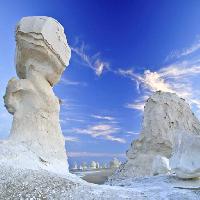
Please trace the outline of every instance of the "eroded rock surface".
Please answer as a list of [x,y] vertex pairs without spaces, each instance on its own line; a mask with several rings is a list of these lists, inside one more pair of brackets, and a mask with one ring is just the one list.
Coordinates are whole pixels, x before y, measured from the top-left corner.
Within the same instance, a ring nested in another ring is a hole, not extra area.
[[191,110],[189,106],[184,99],[180,98],[175,94],[162,92],[155,92],[147,101],[144,110],[144,116],[142,126],[142,130],[139,139],[133,141],[130,148],[127,153],[128,160],[125,164],[121,165],[119,169],[110,179],[121,179],[129,177],[133,177],[148,176],[153,175],[152,166],[153,161],[158,154],[163,157],[170,158],[172,153],[172,142],[175,134],[174,130],[184,130],[193,134],[200,134],[200,124],[198,120],[194,115]]
[[168,159],[165,157],[163,157],[159,155],[155,156],[155,157],[152,164],[152,171],[153,175],[157,175],[166,174],[170,173],[171,169],[169,165],[169,159]]
[[58,173],[65,174],[68,170],[67,158],[65,150],[65,142],[62,133],[59,121],[59,115],[60,107],[59,100],[55,95],[52,87],[59,81],[63,71],[69,63],[70,55],[70,51],[64,31],[63,27],[55,20],[49,17],[23,17],[20,21],[16,29],[16,69],[19,79],[13,77],[8,83],[4,99],[5,105],[9,113],[13,114],[13,122],[8,142],[4,141],[0,146],[1,151],[0,160],[1,164],[14,166],[19,168],[40,169],[44,169]]
[[177,135],[174,140],[173,149],[173,154],[171,158],[170,159],[170,165],[172,169],[176,174],[177,177],[185,179],[196,178],[200,177],[200,136],[192,135],[191,133],[185,132],[179,132],[181,131],[177,132]]

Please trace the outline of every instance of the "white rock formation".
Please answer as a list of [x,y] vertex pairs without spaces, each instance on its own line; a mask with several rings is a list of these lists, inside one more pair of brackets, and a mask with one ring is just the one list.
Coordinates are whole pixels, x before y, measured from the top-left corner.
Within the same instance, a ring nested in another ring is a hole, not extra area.
[[[66,164],[66,156],[64,152],[64,141],[61,132],[58,118],[59,108],[59,103],[52,90],[52,86],[58,81],[64,68],[64,64],[67,64],[70,52],[66,42],[66,48],[58,43],[65,41],[60,33],[62,26],[50,18],[44,17],[23,18],[17,30],[17,74],[21,80],[13,79],[9,82],[6,92],[5,101],[6,107],[10,113],[14,115],[13,124],[9,140],[0,143],[0,193],[1,199],[68,199],[77,200],[81,199],[88,200],[104,200],[113,199],[117,200],[128,199],[135,199],[140,200],[147,199],[151,200],[160,199],[186,199],[199,200],[199,180],[190,180],[186,181],[175,179],[171,176],[160,176],[126,180],[121,182],[120,186],[110,187],[112,186],[90,184],[71,174],[64,177],[54,173],[64,173],[67,171]],[[92,166],[97,166],[94,161]],[[24,24],[26,28],[22,28]],[[56,35],[54,32],[56,27]],[[56,40],[55,35],[58,36]],[[67,53],[61,53],[66,51]],[[40,169],[46,169],[47,171]]]
[[107,167],[107,163],[104,163],[102,167],[102,168],[106,169]]
[[96,169],[96,162],[94,161],[92,161],[90,165],[91,170],[92,169]]
[[85,162],[82,163],[83,170],[86,170],[87,168],[87,163]]
[[118,168],[121,164],[121,162],[116,158],[112,158],[114,159],[110,161],[110,168]]
[[96,162],[96,168],[99,169],[100,167],[100,166],[99,162]]
[[58,173],[65,174],[68,170],[67,158],[65,150],[65,144],[59,121],[59,115],[60,107],[59,100],[55,95],[52,87],[60,80],[62,73],[69,62],[71,52],[67,42],[63,27],[55,20],[49,17],[23,17],[17,26],[16,31],[16,69],[19,79],[13,78],[8,82],[4,99],[5,105],[9,113],[13,114],[13,120],[11,132],[8,140],[1,144],[0,149],[1,149],[0,164],[12,165],[19,168],[44,169]]
[[163,157],[159,155],[157,155],[153,160],[152,167],[152,171],[153,175],[167,174],[170,173],[170,169],[171,171],[169,164],[169,159],[165,157]]
[[171,158],[170,159],[170,166],[179,178],[187,179],[190,178],[195,178],[200,177],[200,136],[196,136],[183,131],[184,132],[178,131],[177,135],[175,137],[173,147],[173,154]]
[[181,129],[194,134],[200,134],[200,124],[198,120],[194,115],[191,110],[189,106],[184,99],[180,98],[175,94],[162,92],[159,91],[153,94],[147,101],[145,105],[144,111],[144,115],[141,134],[137,140],[133,141],[130,148],[127,153],[128,160],[125,164],[121,165],[118,171],[110,179],[115,179],[129,177],[133,177],[146,176],[153,175],[152,168],[153,160],[157,154],[163,157],[170,158],[172,151],[172,143],[174,131],[172,130],[177,130]]

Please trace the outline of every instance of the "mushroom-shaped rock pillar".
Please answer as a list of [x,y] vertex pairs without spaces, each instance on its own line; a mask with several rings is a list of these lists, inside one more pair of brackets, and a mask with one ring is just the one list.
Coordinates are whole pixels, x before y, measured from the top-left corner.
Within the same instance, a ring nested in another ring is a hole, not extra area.
[[[60,107],[59,100],[55,95],[52,87],[60,80],[62,73],[68,65],[71,54],[63,28],[61,24],[51,17],[37,16],[25,17],[21,19],[16,28],[16,71],[19,78],[20,79],[12,78],[8,83],[4,99],[5,105],[9,113],[13,114],[13,121],[10,136],[8,142],[14,143],[18,152],[17,156],[12,157],[14,165],[21,166],[18,162],[22,162],[22,155],[27,151],[29,154],[30,159],[35,160],[35,168],[40,168],[62,174],[68,171],[68,166],[65,148],[65,142],[62,133],[59,121],[59,115]],[[19,146],[23,146],[26,150],[21,153]],[[0,158],[0,162],[2,162],[1,156]],[[25,164],[22,166],[26,168]],[[29,168],[30,164],[26,167]]]

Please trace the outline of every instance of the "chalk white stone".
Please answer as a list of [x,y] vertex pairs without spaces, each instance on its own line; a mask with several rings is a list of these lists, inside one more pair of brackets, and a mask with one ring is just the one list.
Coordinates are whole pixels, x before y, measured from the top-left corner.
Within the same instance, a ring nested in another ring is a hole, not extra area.
[[[13,120],[11,132],[7,144],[1,144],[0,149],[5,148],[4,152],[9,152],[9,156],[3,155],[0,156],[0,163],[7,163],[18,167],[25,168],[43,169],[63,174],[67,173],[68,169],[67,157],[65,150],[65,142],[62,133],[59,121],[59,117],[60,105],[59,100],[55,95],[51,87],[59,81],[62,73],[69,62],[70,56],[70,50],[65,36],[63,27],[55,20],[49,17],[26,17],[21,19],[16,29],[16,68],[17,74],[20,79],[12,78],[8,83],[4,99],[5,105],[9,113],[13,114]],[[29,163],[33,162],[36,163],[31,167]]]
[[87,168],[87,163],[85,162],[82,163],[83,170],[86,170]]
[[153,175],[168,174],[170,171],[171,170],[169,164],[169,159],[168,159],[165,157],[163,157],[159,155],[157,155],[153,160],[152,167],[152,171]]
[[99,169],[100,167],[100,166],[99,162],[96,162],[96,168]]
[[105,169],[108,168],[107,163],[104,163],[102,167]]
[[155,156],[159,155],[162,157],[170,158],[172,153],[172,144],[175,132],[172,130],[184,130],[193,134],[200,134],[200,124],[198,120],[194,115],[191,110],[189,106],[184,99],[180,98],[175,94],[163,92],[160,91],[153,94],[147,101],[145,105],[144,112],[144,116],[142,126],[142,130],[140,135],[138,139],[133,141],[127,153],[128,160],[125,164],[121,165],[117,173],[115,173],[110,179],[114,179],[130,177],[134,177],[149,176],[153,175],[152,167]]
[[69,65],[69,60],[71,55],[71,51],[67,43],[67,40],[64,31],[64,29],[60,23],[54,19],[50,17],[40,16],[23,17],[18,24],[16,30],[16,41],[17,45],[16,52],[16,64],[17,74],[20,79],[26,79],[29,75],[28,71],[32,70],[39,71],[40,75],[44,76],[47,81],[52,85],[53,85],[59,81],[62,73],[64,71],[65,67]]
[[110,161],[110,168],[118,168],[119,167],[121,163],[117,158],[112,158],[114,159]]
[[92,169],[96,169],[96,162],[94,161],[92,161],[90,165],[91,170]]
[[177,135],[176,135],[174,140],[172,157],[170,159],[170,166],[179,178],[187,179],[200,177],[200,136],[194,135],[190,133],[182,131],[178,131]]

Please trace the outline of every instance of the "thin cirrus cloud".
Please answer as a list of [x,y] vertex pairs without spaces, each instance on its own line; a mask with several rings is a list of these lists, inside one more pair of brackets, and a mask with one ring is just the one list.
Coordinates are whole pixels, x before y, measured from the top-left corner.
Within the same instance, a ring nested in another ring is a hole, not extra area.
[[[192,47],[183,51],[186,53],[181,53],[178,60],[174,62],[167,66],[160,68],[160,70],[153,72],[149,70],[145,70],[143,74],[135,73],[133,69],[123,70],[125,69],[119,69],[118,72],[121,75],[137,83],[139,92],[138,99],[131,103],[126,104],[126,108],[136,109],[142,111],[144,108],[144,103],[146,99],[150,96],[152,92],[159,91],[170,92],[175,93],[179,96],[186,99],[192,106],[196,106],[197,112],[200,111],[200,95],[197,86],[195,82],[195,78],[197,78],[200,73],[200,57],[198,56],[192,57],[191,54],[196,52],[199,48],[197,43],[196,48]],[[190,58],[186,58],[185,56],[190,54]],[[185,59],[181,59],[183,55]]]
[[61,84],[72,86],[87,86],[87,83],[83,82],[73,81],[66,78],[62,77],[61,82]]
[[94,114],[90,116],[93,118],[103,120],[113,121],[116,119],[114,117],[108,116],[94,115]]
[[118,137],[112,135],[115,134],[119,132],[120,128],[112,126],[113,125],[105,124],[96,124],[98,125],[89,126],[86,128],[76,128],[72,130],[75,133],[89,135],[94,138],[100,138],[105,140],[114,141],[112,142],[126,143],[125,139]]
[[197,41],[193,43],[190,47],[186,48],[185,48],[182,50],[177,50],[173,51],[167,56],[165,60],[166,62],[172,59],[176,59],[180,58],[184,56],[187,56],[199,50],[200,48],[200,39],[197,40]]
[[109,69],[109,63],[104,61],[100,58],[100,54],[98,53],[92,56],[88,55],[86,52],[87,47],[83,41],[82,44],[78,46],[77,43],[75,46],[71,47],[72,52],[74,52],[79,58],[82,64],[90,68],[94,71],[97,76],[101,76],[103,72],[104,71]]
[[[136,82],[137,90],[139,94],[137,99],[133,102],[125,104],[127,108],[134,109],[142,111],[144,108],[144,103],[147,98],[153,93],[151,92],[160,91],[176,93],[181,97],[185,98],[190,103],[200,108],[199,96],[195,95],[199,92],[194,88],[192,78],[200,74],[200,57],[190,58],[186,57],[191,55],[200,49],[200,40],[197,40],[193,45],[180,51],[173,51],[167,56],[166,60],[174,59],[175,57],[176,61],[168,66],[161,67],[158,71],[145,70],[143,74],[135,73],[133,69],[129,69],[125,70],[123,69],[113,70],[111,66],[107,62],[103,62],[98,58],[99,54],[97,54],[92,57],[88,56],[85,52],[86,46],[83,42],[80,48],[71,48],[85,63],[87,65],[94,70],[97,75],[100,76],[105,68],[106,69],[114,73],[128,78],[135,82]],[[183,57],[185,58],[184,60],[180,59]]]
[[64,138],[66,142],[79,142],[80,141],[79,138],[71,136],[65,136]]
[[60,122],[64,124],[69,121],[70,123],[71,121],[83,123],[86,121],[82,119],[78,119],[66,117],[62,117],[62,119],[60,119]]
[[139,132],[127,131],[127,134],[134,135],[139,135],[140,133]]

